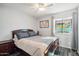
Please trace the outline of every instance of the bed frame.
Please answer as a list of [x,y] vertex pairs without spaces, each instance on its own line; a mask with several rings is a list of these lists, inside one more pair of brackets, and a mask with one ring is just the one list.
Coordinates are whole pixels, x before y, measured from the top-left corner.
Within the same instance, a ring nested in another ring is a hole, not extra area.
[[[53,42],[51,42],[47,48],[44,53],[45,56],[48,56],[48,53],[53,51],[54,53],[55,51],[55,50],[59,49],[59,39],[57,39]],[[12,39],[13,39],[15,34],[20,31],[34,31],[31,29],[18,29],[20,30],[16,30],[12,31]],[[21,50],[21,49],[20,48],[20,50]]]

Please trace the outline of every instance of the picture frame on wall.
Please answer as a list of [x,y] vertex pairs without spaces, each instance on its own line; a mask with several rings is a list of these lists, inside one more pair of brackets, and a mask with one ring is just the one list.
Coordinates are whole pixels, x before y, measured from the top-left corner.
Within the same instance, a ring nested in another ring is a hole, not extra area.
[[48,28],[49,26],[49,20],[42,20],[44,21],[40,21],[40,28]]

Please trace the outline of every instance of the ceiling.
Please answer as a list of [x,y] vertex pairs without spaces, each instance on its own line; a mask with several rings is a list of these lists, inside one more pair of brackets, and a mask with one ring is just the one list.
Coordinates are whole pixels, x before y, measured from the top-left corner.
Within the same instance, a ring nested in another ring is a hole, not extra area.
[[53,6],[49,7],[48,7],[43,11],[38,11],[31,7],[32,5],[33,7],[34,3],[11,3],[7,4],[7,3],[3,5],[14,7],[12,8],[16,8],[27,13],[32,16],[37,17],[43,16],[46,15],[60,12],[72,9],[78,6],[79,4],[77,3],[54,3]]

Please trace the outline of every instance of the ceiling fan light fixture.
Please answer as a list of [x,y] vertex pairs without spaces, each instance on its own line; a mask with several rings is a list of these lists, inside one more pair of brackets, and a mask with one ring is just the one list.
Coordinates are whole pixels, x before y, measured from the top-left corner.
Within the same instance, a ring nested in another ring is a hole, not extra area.
[[43,11],[47,8],[39,8],[39,11]]
[[44,11],[46,8],[51,6],[51,4],[47,3],[35,3],[34,6],[35,9],[39,11]]

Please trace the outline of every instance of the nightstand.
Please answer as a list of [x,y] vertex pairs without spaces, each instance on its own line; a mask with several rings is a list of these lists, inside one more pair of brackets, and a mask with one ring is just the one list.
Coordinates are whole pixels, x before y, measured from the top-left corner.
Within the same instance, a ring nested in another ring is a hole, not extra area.
[[1,56],[8,55],[13,52],[14,52],[15,48],[15,46],[13,40],[7,40],[3,41],[0,41],[0,54]]

